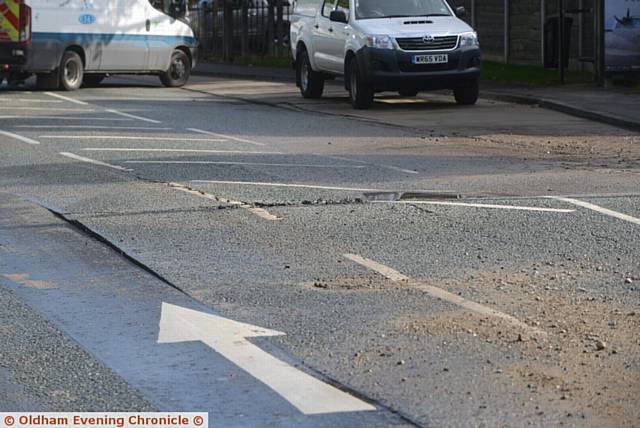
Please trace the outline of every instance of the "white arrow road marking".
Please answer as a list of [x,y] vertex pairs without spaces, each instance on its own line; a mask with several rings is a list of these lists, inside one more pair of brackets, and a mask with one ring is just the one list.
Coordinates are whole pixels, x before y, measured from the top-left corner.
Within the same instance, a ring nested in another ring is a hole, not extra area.
[[432,296],[457,305],[466,309],[486,316],[490,316],[502,319],[521,329],[535,334],[544,336],[546,333],[539,329],[532,327],[512,316],[466,299],[437,287],[426,284],[413,280],[407,276],[391,268],[379,263],[361,256],[353,254],[343,254],[344,257],[360,265],[370,269],[395,282],[405,282],[409,287],[423,291]]
[[270,355],[246,339],[251,337],[280,336],[286,334],[278,331],[266,329],[170,304],[163,302],[159,330],[158,343],[176,343],[194,341],[201,341],[226,358],[272,389],[303,413],[308,415],[343,412],[374,411],[375,407],[317,379]]
[[588,209],[622,220],[630,222],[635,224],[640,225],[640,218],[636,218],[629,215],[605,208],[600,206],[576,199],[563,197],[549,196],[547,198],[565,202]]

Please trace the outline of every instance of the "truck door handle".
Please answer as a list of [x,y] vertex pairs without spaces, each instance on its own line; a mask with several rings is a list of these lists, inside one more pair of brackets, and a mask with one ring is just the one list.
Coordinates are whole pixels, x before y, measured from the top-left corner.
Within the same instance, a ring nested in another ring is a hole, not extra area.
[[151,22],[148,18],[145,23],[146,31],[150,31],[151,26]]

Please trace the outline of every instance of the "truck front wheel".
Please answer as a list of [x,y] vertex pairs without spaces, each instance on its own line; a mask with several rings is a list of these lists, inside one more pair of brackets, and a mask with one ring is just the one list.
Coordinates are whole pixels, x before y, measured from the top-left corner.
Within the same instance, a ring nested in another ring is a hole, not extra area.
[[473,79],[462,84],[454,88],[454,94],[457,104],[462,105],[473,105],[477,102],[479,95],[479,79]]
[[78,89],[82,85],[84,73],[84,66],[80,57],[76,52],[70,51],[66,51],[63,56],[60,68],[60,86],[67,91],[73,91]]
[[298,56],[296,63],[297,79],[299,83],[301,95],[305,98],[320,98],[323,92],[325,80],[323,74],[313,71],[311,66],[307,51],[303,49]]
[[180,50],[175,50],[172,55],[170,65],[168,70],[160,75],[160,79],[163,85],[167,87],[180,87],[185,85],[190,77],[191,69],[191,62],[186,53]]
[[355,57],[350,59],[348,67],[349,90],[352,106],[356,109],[368,109],[372,107],[374,103],[374,89],[373,85],[365,81],[363,77]]

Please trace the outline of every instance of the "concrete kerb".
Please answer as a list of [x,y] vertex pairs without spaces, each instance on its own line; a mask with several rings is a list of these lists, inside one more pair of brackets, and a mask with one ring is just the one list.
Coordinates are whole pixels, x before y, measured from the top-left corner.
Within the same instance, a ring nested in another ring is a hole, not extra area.
[[[481,98],[525,105],[536,105],[542,108],[555,111],[633,131],[640,131],[640,122],[629,120],[608,114],[583,108],[546,98],[514,93],[502,92],[481,89]],[[263,80],[285,82],[293,82],[295,78],[295,73],[292,69],[286,68],[255,67],[209,64],[204,64],[194,70],[192,74],[202,76],[211,76],[227,78],[238,78],[252,80]]]

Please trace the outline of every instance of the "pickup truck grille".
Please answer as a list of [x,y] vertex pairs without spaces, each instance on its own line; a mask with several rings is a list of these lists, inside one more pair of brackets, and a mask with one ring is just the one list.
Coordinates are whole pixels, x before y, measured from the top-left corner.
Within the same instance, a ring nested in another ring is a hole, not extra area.
[[422,37],[400,38],[396,38],[396,40],[401,49],[407,51],[426,51],[449,50],[454,49],[458,43],[458,36],[437,36],[431,41],[427,41]]

